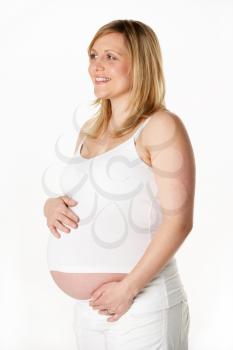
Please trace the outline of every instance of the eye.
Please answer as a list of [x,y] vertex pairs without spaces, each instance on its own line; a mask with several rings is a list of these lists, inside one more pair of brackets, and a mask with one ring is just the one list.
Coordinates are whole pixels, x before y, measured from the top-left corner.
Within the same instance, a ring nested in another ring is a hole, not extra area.
[[115,60],[116,60],[116,58],[110,54],[107,54],[107,57],[112,59]]
[[94,52],[93,54],[92,52],[89,56],[90,59],[93,59],[95,56]]
[[[116,57],[112,56],[114,55],[108,54],[107,53],[107,58],[110,60],[116,60]],[[93,53],[89,54],[90,61],[91,60],[95,59],[96,55],[95,53]]]

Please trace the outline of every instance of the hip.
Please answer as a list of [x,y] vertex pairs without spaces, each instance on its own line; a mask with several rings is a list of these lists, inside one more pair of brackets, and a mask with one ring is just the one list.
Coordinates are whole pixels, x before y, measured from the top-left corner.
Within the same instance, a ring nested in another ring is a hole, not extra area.
[[148,350],[152,348],[155,349],[178,350],[188,350],[188,337],[190,321],[189,307],[187,301],[183,301],[171,307],[158,311],[150,312],[137,308],[136,312],[133,304],[121,318],[114,322],[108,322],[104,319],[105,315],[97,314],[91,316],[89,312],[83,306],[88,304],[77,304],[73,325],[77,343],[78,349],[85,350],[95,347],[101,350],[105,349],[106,343],[109,349],[117,349],[126,350],[141,349]]
[[[157,311],[169,308],[183,301],[187,301],[187,295],[184,289],[177,267],[175,258],[173,258],[158,275],[151,280],[135,297],[132,304],[130,308],[127,312],[130,310],[130,313],[137,315],[137,313],[141,315],[144,313],[145,315],[153,313]],[[84,300],[76,300],[77,306],[81,307],[81,309],[89,315],[92,316],[96,314],[96,311],[89,304],[90,298]],[[97,314],[102,319],[108,317],[108,316],[101,314]]]

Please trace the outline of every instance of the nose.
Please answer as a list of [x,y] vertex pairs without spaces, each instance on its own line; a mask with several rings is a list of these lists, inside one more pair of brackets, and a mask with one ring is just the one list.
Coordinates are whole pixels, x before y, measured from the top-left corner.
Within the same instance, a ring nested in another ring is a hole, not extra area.
[[102,60],[100,59],[102,58],[97,58],[93,63],[93,68],[95,71],[104,70],[105,68],[105,67]]

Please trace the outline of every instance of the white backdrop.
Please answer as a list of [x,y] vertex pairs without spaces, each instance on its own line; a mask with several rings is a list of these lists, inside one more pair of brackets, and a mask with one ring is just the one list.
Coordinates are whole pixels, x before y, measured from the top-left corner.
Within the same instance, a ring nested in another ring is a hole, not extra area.
[[[232,45],[233,28],[232,23],[233,1],[213,1],[122,1],[110,2],[106,0],[80,2],[69,0],[8,0],[0,3],[0,94],[1,98],[0,111],[1,120],[0,135],[1,169],[0,271],[1,275],[0,300],[0,350],[76,350],[72,326],[74,299],[65,294],[55,285],[47,269],[46,250],[49,232],[42,211],[44,202],[47,197],[41,185],[41,179],[45,169],[56,159],[55,144],[60,135],[66,135],[70,148],[74,149],[76,138],[73,122],[74,110],[82,99],[91,100],[95,97],[87,71],[88,60],[86,51],[89,41],[100,26],[114,19],[135,19],[145,22],[156,31],[161,45],[167,89],[166,98],[167,108],[182,118],[190,137],[194,151],[197,171],[194,222],[192,231],[176,255],[181,276],[188,295],[191,318],[190,331],[190,350],[233,350],[232,325],[233,300],[232,207],[233,190],[232,143]],[[79,126],[85,119],[85,115],[79,115]]]

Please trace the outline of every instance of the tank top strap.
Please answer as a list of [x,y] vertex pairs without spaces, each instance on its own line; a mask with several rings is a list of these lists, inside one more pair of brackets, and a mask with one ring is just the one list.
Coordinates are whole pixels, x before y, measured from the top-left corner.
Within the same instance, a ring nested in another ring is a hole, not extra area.
[[81,146],[82,148],[83,143],[85,140],[87,136],[85,134],[84,136],[79,144],[78,148],[76,152],[76,154],[80,154]]
[[152,117],[147,117],[147,119],[143,122],[142,123],[136,131],[133,136],[135,141],[136,141],[140,134],[143,129],[147,123],[150,119]]
[[[145,121],[141,123],[141,124],[133,135],[134,136],[130,136],[136,141],[140,134],[143,129],[147,123],[150,119],[152,117],[147,117]],[[80,154],[81,146],[82,148],[83,143],[85,140],[87,136],[85,135],[82,139],[80,143],[76,152],[76,154]]]

